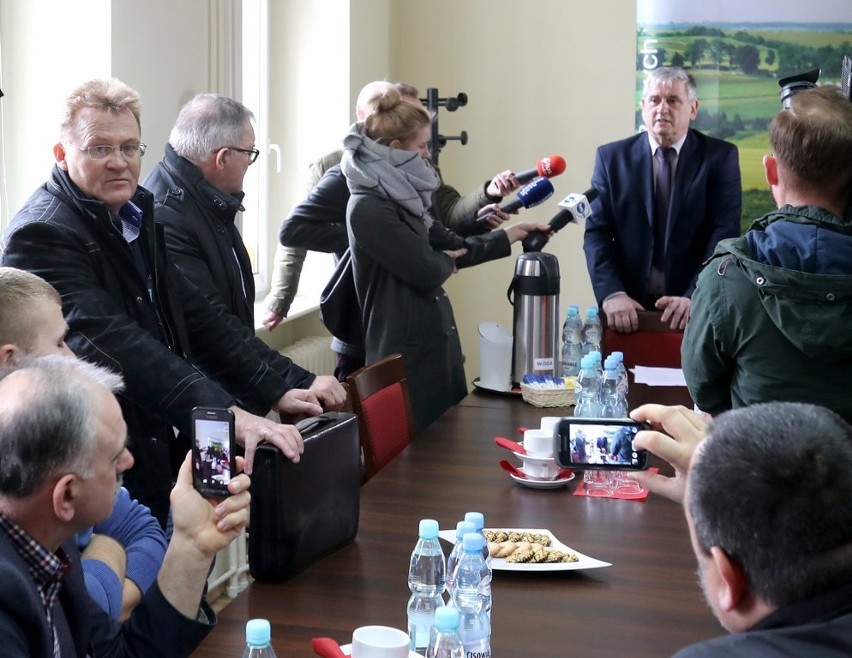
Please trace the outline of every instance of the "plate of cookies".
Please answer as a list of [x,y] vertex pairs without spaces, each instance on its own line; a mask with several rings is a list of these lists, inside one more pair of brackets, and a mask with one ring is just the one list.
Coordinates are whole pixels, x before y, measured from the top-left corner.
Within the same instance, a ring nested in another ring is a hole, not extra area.
[[[486,538],[491,556],[491,566],[493,570],[514,571],[559,571],[598,568],[611,566],[611,564],[579,553],[562,543],[547,529],[493,529],[487,528],[482,531]],[[456,537],[455,530],[446,530],[439,533],[440,538],[454,544]]]

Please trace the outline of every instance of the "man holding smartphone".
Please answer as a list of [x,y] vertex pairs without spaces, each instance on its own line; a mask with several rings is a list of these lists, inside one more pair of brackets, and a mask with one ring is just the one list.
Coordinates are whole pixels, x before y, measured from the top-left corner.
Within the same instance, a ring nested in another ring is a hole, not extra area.
[[[82,552],[82,567],[88,592],[114,619],[126,619],[155,580],[166,550],[167,541],[163,529],[147,508],[132,498],[124,486],[118,488],[110,517],[77,534],[77,548]],[[51,285],[34,274],[13,268],[0,267],[0,367],[13,367],[24,358],[54,355],[74,357],[64,340],[68,327],[63,317],[60,296]]]
[[78,532],[108,517],[120,476],[134,464],[127,447],[127,429],[114,393],[123,385],[119,376],[107,370],[67,356],[26,357],[13,368],[0,369],[0,476],[0,629],[4,657],[85,655],[136,656],[142,655],[189,656],[216,622],[215,614],[202,597],[213,557],[239,535],[248,520],[249,478],[242,474],[230,482],[230,496],[214,507],[192,488],[189,457],[183,460],[172,495],[174,530],[155,584],[123,625],[111,619],[86,593],[79,567],[79,557],[73,537]]
[[848,657],[852,650],[852,427],[833,411],[811,404],[772,402],[726,412],[706,424],[704,418],[682,407],[642,406],[632,412],[633,419],[651,422],[659,431],[639,432],[633,444],[670,462],[676,471],[673,478],[645,471],[629,475],[642,485],[684,505],[704,596],[715,616],[730,635],[696,644],[679,651],[674,658],[779,658],[791,656]]

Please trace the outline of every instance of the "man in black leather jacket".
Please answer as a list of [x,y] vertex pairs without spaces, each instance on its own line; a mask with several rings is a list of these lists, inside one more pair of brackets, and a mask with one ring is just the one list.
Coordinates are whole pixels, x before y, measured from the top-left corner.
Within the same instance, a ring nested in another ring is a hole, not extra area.
[[137,464],[125,476],[126,488],[165,525],[173,476],[188,447],[172,430],[188,437],[191,408],[198,406],[228,407],[235,413],[237,441],[245,447],[248,473],[259,441],[275,443],[289,459],[298,461],[303,441],[294,426],[277,424],[260,416],[272,410],[311,415],[342,405],[345,395],[333,378],[318,378],[262,344],[248,329],[231,326],[203,294],[181,275],[166,251],[163,227],[153,220],[153,195],[137,185],[144,146],[140,141],[139,95],[115,79],[89,81],[73,92],[66,101],[66,113],[54,152],[57,162],[50,180],[36,191],[10,223],[4,241],[3,264],[32,271],[51,283],[60,293],[69,330],[66,341],[78,356],[120,372],[127,386],[119,398],[129,434],[129,446]]

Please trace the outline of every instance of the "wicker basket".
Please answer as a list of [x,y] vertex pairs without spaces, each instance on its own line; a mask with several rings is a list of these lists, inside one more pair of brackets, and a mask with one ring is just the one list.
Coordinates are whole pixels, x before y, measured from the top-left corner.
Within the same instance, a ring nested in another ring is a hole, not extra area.
[[574,388],[535,388],[522,383],[521,388],[522,396],[523,400],[532,405],[538,407],[567,407],[575,404]]

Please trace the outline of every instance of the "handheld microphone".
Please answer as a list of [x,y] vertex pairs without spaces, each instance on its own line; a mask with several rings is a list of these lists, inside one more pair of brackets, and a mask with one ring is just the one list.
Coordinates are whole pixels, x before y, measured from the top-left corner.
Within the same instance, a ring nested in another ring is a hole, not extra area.
[[554,188],[551,182],[546,178],[542,177],[534,180],[518,190],[517,197],[518,198],[499,208],[506,213],[513,213],[522,208],[530,208],[539,204],[548,199],[554,192]]
[[562,174],[566,168],[566,162],[564,158],[558,155],[551,155],[538,161],[534,168],[524,170],[515,174],[515,176],[519,183],[523,184],[537,177],[541,177],[550,178]]
[[[596,188],[591,188],[582,194],[570,194],[558,204],[562,209],[549,222],[550,229],[554,233],[559,231],[570,222],[579,223],[586,220],[591,214],[590,202],[594,200],[600,195]],[[522,242],[523,252],[531,252],[540,251],[549,241],[549,232],[533,231]]]

